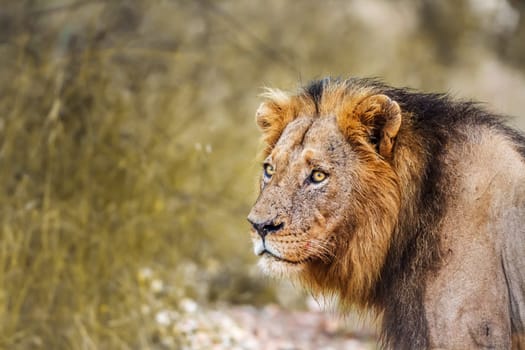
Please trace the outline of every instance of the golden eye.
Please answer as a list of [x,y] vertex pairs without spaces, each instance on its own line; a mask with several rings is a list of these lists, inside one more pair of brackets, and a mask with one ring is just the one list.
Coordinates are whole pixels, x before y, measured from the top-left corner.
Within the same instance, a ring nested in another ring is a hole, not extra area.
[[323,181],[327,178],[327,174],[323,172],[318,170],[313,170],[315,171],[312,171],[310,178],[313,183],[319,183]]
[[272,177],[275,172],[275,170],[273,166],[269,164],[265,164],[264,167],[264,172],[265,176],[269,178]]

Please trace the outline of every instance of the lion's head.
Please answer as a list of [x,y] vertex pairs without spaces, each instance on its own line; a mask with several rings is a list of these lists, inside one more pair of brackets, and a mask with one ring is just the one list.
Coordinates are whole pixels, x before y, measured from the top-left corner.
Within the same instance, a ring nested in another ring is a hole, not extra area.
[[400,208],[399,176],[394,169],[392,156],[396,136],[400,128],[402,116],[399,105],[385,95],[379,94],[371,87],[360,86],[349,81],[322,80],[294,94],[271,90],[266,95],[266,100],[257,110],[256,119],[266,141],[259,196],[248,217],[253,227],[251,233],[255,254],[259,255],[261,269],[271,275],[295,277],[316,291],[341,293],[344,300],[365,303],[385,261]]

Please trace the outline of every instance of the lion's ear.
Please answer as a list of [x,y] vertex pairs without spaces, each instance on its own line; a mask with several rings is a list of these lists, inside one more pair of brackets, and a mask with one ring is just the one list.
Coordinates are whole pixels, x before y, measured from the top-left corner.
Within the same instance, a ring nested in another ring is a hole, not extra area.
[[263,139],[267,145],[266,152],[268,154],[275,145],[287,124],[292,121],[295,113],[291,98],[281,91],[271,90],[264,95],[269,99],[259,106],[256,112],[256,122],[263,134]]
[[348,120],[344,129],[347,133],[353,133],[349,128],[362,130],[364,129],[369,138],[370,142],[375,145],[379,154],[387,159],[391,158],[395,139],[400,128],[402,119],[401,110],[398,104],[387,96],[382,94],[377,94],[365,98],[357,103],[351,112],[351,116],[347,116]]

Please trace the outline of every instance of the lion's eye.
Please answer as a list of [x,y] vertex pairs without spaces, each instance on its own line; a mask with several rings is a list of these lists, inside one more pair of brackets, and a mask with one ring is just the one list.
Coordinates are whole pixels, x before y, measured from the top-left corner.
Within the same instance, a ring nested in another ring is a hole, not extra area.
[[264,174],[267,178],[271,178],[274,174],[275,172],[275,170],[273,166],[269,164],[265,164],[264,167]]
[[314,183],[319,183],[323,181],[327,178],[327,174],[323,172],[318,170],[313,170],[310,176],[311,181]]

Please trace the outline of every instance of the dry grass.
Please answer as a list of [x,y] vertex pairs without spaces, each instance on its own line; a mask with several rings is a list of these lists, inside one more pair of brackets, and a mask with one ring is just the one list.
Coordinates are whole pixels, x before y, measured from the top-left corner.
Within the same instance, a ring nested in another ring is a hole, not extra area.
[[[250,255],[248,236],[244,234],[243,218],[250,200],[252,174],[226,157],[237,147],[238,135],[225,142],[220,135],[228,125],[219,125],[213,130],[205,126],[212,122],[213,115],[203,116],[203,107],[194,103],[199,96],[194,83],[173,87],[162,75],[178,74],[165,60],[153,52],[130,54],[125,48],[105,49],[103,39],[88,36],[80,45],[68,39],[56,46],[43,45],[40,40],[59,37],[60,33],[42,26],[50,32],[18,33],[12,39],[11,46],[3,50],[3,60],[10,63],[3,71],[0,130],[0,182],[2,186],[0,224],[0,348],[90,349],[145,348],[156,346],[154,312],[159,299],[173,306],[181,296],[189,295],[199,300],[222,299],[242,301],[239,290],[251,295],[259,287],[247,281],[247,269],[242,267]],[[152,270],[167,285],[150,289],[141,274],[144,269]],[[250,155],[256,154],[254,141]]]

